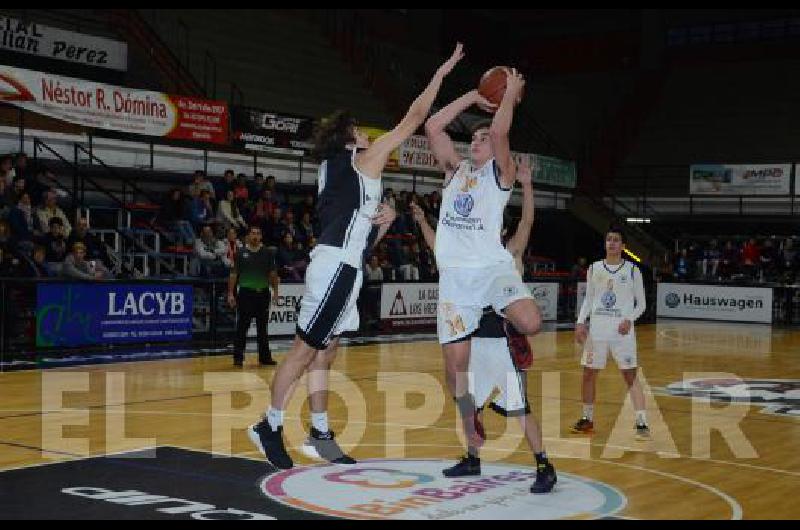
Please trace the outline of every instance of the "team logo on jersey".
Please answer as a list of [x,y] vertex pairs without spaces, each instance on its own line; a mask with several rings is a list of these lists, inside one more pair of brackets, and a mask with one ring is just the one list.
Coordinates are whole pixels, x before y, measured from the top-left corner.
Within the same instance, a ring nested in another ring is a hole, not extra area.
[[456,196],[454,202],[454,207],[457,213],[463,217],[468,217],[474,207],[474,200],[471,194],[467,193],[461,193]]
[[243,258],[248,258],[250,254],[247,252],[243,252],[242,255]]
[[607,291],[604,292],[601,297],[601,302],[605,309],[612,309],[615,307],[617,298],[613,290],[614,288],[613,279],[609,279],[607,285]]
[[463,182],[461,188],[460,186],[460,191],[465,192],[465,193],[476,187],[478,183],[478,177],[470,175],[466,175],[462,178]]
[[800,379],[750,379],[728,378],[700,378],[698,379],[688,379],[670,384],[664,388],[655,388],[657,392],[674,396],[688,397],[693,399],[723,402],[755,404],[762,406],[762,413],[800,418]]

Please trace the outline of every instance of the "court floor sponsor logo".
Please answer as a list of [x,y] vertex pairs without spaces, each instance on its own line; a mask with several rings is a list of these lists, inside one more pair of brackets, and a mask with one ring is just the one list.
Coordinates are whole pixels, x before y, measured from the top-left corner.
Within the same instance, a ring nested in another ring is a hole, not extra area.
[[559,473],[559,483],[551,494],[533,495],[528,491],[536,475],[535,469],[522,466],[483,463],[482,476],[451,479],[442,477],[442,470],[453,463],[441,460],[386,460],[376,459],[345,467],[325,465],[291,469],[265,478],[261,486],[263,493],[270,498],[291,507],[314,513],[346,518],[367,519],[408,519],[427,520],[450,519],[539,519],[608,517],[623,509],[627,501],[622,493],[607,484],[567,473]]
[[98,501],[103,501],[117,505],[126,506],[153,506],[156,511],[165,514],[187,516],[199,520],[274,520],[274,517],[258,513],[249,512],[232,508],[218,509],[215,505],[162,495],[156,495],[134,490],[116,491],[104,488],[94,487],[67,487],[60,491],[65,494]]
[[653,389],[658,393],[669,395],[724,402],[745,403],[763,406],[762,413],[800,418],[800,379],[749,379],[727,378],[701,378],[699,379],[688,379],[670,384],[666,387]]

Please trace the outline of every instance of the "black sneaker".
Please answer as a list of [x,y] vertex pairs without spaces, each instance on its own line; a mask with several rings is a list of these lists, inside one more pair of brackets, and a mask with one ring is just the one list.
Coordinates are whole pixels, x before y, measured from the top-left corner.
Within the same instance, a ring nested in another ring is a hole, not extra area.
[[265,417],[262,421],[249,427],[247,432],[250,439],[258,448],[266,458],[268,462],[277,468],[283,470],[293,468],[293,461],[286,451],[282,436],[283,426],[274,431]]
[[260,366],[273,366],[277,365],[277,362],[271,358],[270,359],[264,360],[260,360],[259,363]]
[[335,440],[335,436],[332,430],[324,433],[312,427],[309,436],[302,446],[302,452],[310,458],[320,459],[325,460],[331,463],[341,465],[352,465],[358,463],[354,459],[344,453]]
[[239,359],[235,359],[233,363],[233,366],[239,368],[243,367],[243,360]]
[[465,455],[455,466],[443,470],[443,475],[448,478],[453,478],[467,476],[476,476],[481,474],[480,459],[470,455]]
[[637,441],[648,441],[652,439],[652,437],[649,428],[646,424],[638,424],[635,426],[636,436]]
[[573,434],[593,434],[593,421],[592,421],[585,417],[582,417],[579,421],[574,424],[571,430]]
[[537,465],[537,474],[536,479],[530,489],[531,493],[538,494],[547,493],[552,490],[557,481],[557,476],[554,467],[550,462]]

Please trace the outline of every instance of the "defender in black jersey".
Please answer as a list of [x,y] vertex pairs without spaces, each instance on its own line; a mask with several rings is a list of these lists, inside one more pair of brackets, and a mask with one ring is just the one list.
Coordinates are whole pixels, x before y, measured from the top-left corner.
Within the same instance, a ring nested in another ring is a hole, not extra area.
[[386,232],[397,214],[388,205],[381,203],[381,173],[391,153],[423,124],[444,78],[464,56],[459,42],[450,58],[440,66],[427,87],[413,103],[405,116],[395,128],[377,139],[370,145],[366,136],[358,130],[354,121],[346,112],[339,112],[323,122],[317,132],[315,153],[319,161],[319,215],[323,229],[306,274],[306,288],[300,307],[296,336],[292,347],[277,369],[271,386],[272,398],[266,417],[248,430],[250,438],[272,464],[281,469],[293,468],[293,461],[286,452],[282,436],[283,414],[297,380],[307,370],[312,371],[309,378],[313,429],[306,445],[314,455],[338,464],[348,464],[356,462],[340,450],[327,424],[327,373],[334,359],[338,336],[341,332],[359,328],[356,301],[362,279],[362,267],[366,253]]

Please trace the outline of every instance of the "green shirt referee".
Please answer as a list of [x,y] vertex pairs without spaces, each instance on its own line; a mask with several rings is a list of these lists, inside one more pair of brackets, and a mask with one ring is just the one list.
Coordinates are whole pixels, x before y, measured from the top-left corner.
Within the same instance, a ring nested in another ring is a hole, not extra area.
[[[234,344],[234,366],[243,367],[244,353],[248,329],[252,318],[256,319],[259,364],[263,366],[276,364],[272,358],[269,346],[267,330],[270,300],[270,284],[272,288],[272,302],[277,301],[279,288],[279,278],[275,269],[274,257],[262,244],[262,234],[259,226],[251,226],[248,231],[244,247],[237,254],[229,277],[228,288],[228,302],[232,308],[238,308],[236,332]],[[236,293],[237,280],[239,285],[238,299]]]

